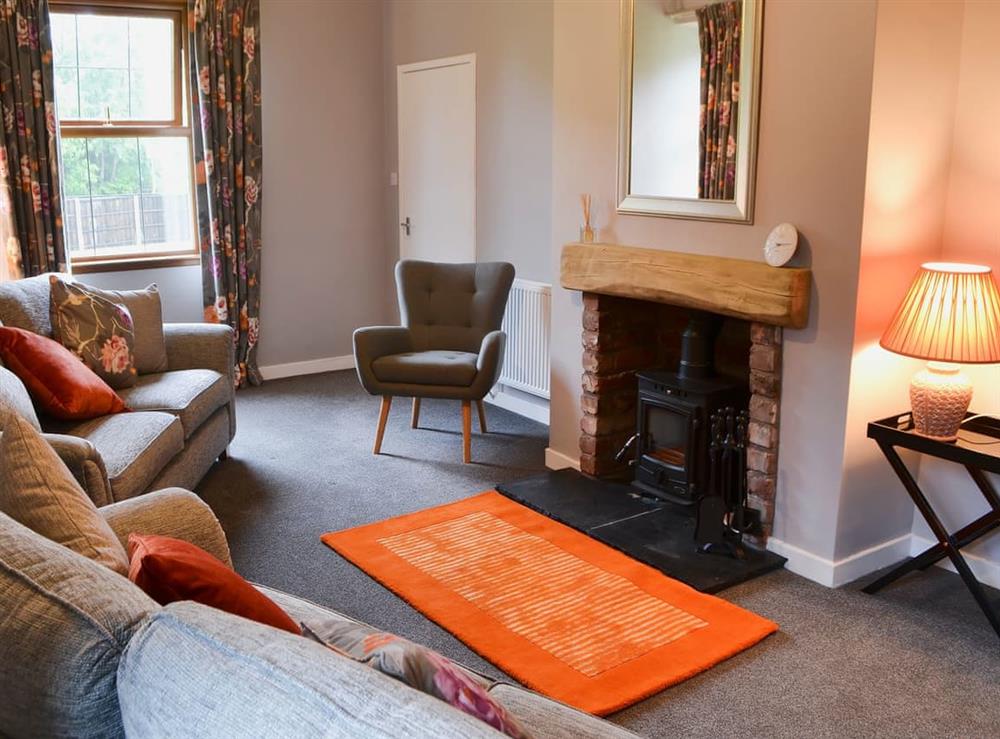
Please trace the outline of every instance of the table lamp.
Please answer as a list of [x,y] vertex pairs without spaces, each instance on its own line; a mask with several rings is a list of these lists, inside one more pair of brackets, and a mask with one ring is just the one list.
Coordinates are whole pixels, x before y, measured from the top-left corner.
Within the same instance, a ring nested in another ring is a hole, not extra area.
[[942,441],[954,441],[968,409],[973,392],[972,386],[958,364],[1000,363],[1000,293],[989,267],[957,263],[926,263],[921,266],[904,298],[880,341],[882,348],[902,355],[928,360],[927,367],[913,377],[909,388],[914,430],[919,434]]

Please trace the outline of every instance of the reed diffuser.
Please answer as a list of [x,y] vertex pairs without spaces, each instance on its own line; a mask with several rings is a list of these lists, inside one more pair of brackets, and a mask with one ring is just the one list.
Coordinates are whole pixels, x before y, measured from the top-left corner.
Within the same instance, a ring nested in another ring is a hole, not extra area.
[[591,197],[588,193],[581,195],[581,202],[584,222],[580,229],[580,241],[584,243],[593,243],[596,239],[596,232],[591,223]]

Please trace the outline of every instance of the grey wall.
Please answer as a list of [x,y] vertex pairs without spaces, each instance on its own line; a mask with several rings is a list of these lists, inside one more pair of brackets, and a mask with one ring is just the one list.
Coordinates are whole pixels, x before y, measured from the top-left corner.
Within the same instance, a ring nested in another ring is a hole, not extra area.
[[386,318],[385,292],[388,288],[383,230],[383,165],[382,8],[379,2],[311,0],[261,0],[264,176],[263,248],[260,364],[269,365],[351,354],[351,332],[358,326],[382,323]]
[[170,322],[201,322],[203,317],[201,271],[199,265],[178,267],[107,272],[80,275],[79,279],[83,282],[103,289],[112,289],[123,290],[144,288],[153,282],[157,284],[161,297],[164,320]]
[[[260,365],[264,366],[351,354],[351,332],[358,326],[382,323],[388,318],[386,295],[390,285],[383,231],[384,120],[382,78],[382,3],[359,0],[261,0],[264,179]],[[202,319],[200,268],[194,267],[87,274],[83,279],[96,286],[124,289],[159,283],[166,320],[193,321]]]
[[[475,52],[477,56],[477,251],[480,261],[510,260],[521,277],[550,283],[552,272],[548,251],[551,227],[552,0],[480,0],[476,2],[450,2],[446,0],[387,0],[385,7],[385,131],[386,175],[396,170],[396,65]],[[398,256],[397,190],[386,185],[385,231],[390,263]]]

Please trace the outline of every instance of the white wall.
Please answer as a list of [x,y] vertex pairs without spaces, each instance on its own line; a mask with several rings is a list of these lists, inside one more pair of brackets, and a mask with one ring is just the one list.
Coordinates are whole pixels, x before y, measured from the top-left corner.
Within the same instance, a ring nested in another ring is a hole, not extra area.
[[632,158],[630,192],[641,195],[698,198],[700,95],[700,48],[697,21],[678,22],[665,14],[662,0],[638,0],[634,7],[634,46],[632,132],[632,150],[642,152],[642,156]]
[[[1000,3],[965,2],[960,51],[958,55],[957,98],[954,110],[954,125],[941,258],[946,260],[985,263],[993,267],[995,279],[1000,282],[1000,138],[994,134],[1000,115],[1000,97],[992,93],[1000,63],[1000,47],[996,42],[996,33],[1000,26]],[[934,460],[924,460],[920,468],[919,481],[947,524],[956,529],[989,510],[986,503],[965,472],[954,465]],[[1000,415],[1000,365],[963,367],[974,383],[975,392],[971,407],[974,412]],[[1000,534],[994,533],[965,551],[978,559],[972,560],[980,575],[1000,588]],[[914,518],[913,534],[925,539],[933,537],[918,512]],[[935,46],[927,55],[939,60],[940,50]],[[1000,489],[1000,476],[992,476],[993,483]]]
[[[785,333],[779,473],[775,536],[819,558],[833,558],[841,484],[861,237],[875,24],[875,3],[769,2],[765,13],[756,218],[752,226],[615,214],[618,77],[618,3],[613,0],[556,3],[554,19],[553,188],[551,262],[556,272],[562,244],[575,239],[580,218],[578,193],[592,192],[599,207],[598,223],[604,240],[656,248],[759,260],[766,235],[778,222],[791,221],[803,232],[799,263],[812,266],[815,284],[808,328]],[[579,294],[553,288],[551,449],[558,454],[578,458],[581,300]]]

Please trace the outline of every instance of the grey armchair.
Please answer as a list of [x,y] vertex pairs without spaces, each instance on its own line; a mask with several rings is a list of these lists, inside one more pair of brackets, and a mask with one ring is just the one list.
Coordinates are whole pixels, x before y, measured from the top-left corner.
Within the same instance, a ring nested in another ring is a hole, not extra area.
[[381,326],[360,328],[354,332],[354,350],[359,379],[366,392],[382,398],[373,452],[379,454],[392,399],[396,396],[413,398],[411,427],[418,427],[421,397],[461,400],[463,432],[463,462],[471,462],[471,402],[476,401],[482,433],[487,431],[483,399],[498,379],[502,363],[506,337],[500,328],[514,274],[514,267],[507,263],[443,264],[403,259],[396,266],[395,274],[402,327]]

